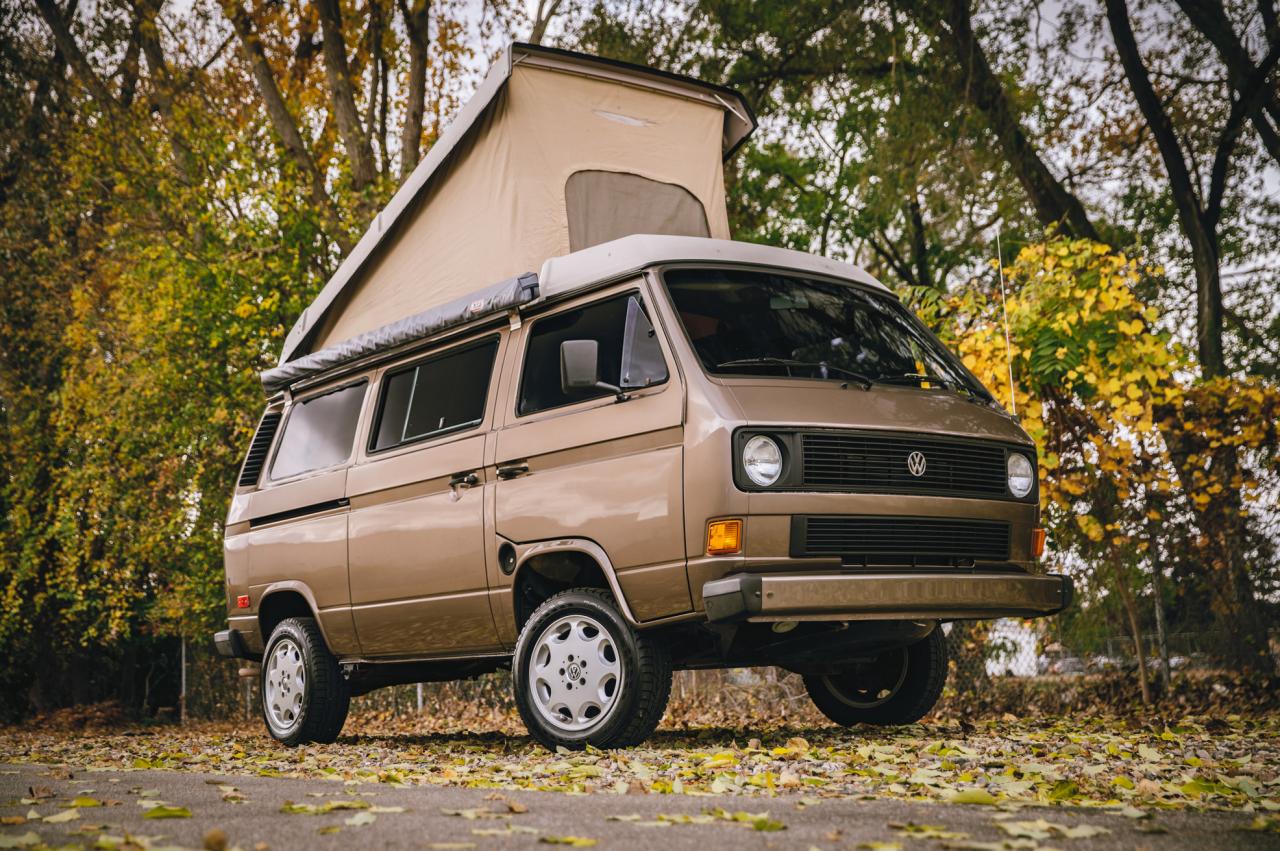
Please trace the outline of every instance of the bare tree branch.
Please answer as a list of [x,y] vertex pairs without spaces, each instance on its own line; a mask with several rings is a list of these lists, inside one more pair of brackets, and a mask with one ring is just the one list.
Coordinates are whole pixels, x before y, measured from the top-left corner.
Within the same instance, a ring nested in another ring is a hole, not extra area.
[[562,0],[539,0],[534,16],[529,42],[535,45],[541,44],[548,26],[559,10]]
[[1234,103],[1218,142],[1211,171],[1210,188],[1204,214],[1207,226],[1216,229],[1220,217],[1227,180],[1229,164],[1248,116],[1257,117],[1261,104],[1273,94],[1268,91],[1267,78],[1280,61],[1280,43],[1272,46],[1268,54],[1246,82],[1239,88],[1239,96]]
[[68,22],[54,0],[34,0],[37,9],[52,33],[56,44],[61,54],[93,98],[104,109],[110,110],[116,106],[117,102],[78,46],[70,30]]
[[[1255,77],[1257,70],[1248,52],[1240,41],[1220,0],[1175,0],[1195,28],[1207,38],[1217,51],[1228,72],[1228,80],[1240,99],[1246,99],[1245,89]],[[1269,154],[1280,164],[1280,136],[1273,125],[1280,124],[1280,95],[1274,87],[1269,90],[1249,98],[1251,103],[1257,101],[1252,111],[1245,116],[1253,125]],[[1268,23],[1268,40],[1272,49],[1278,44],[1274,24]],[[1268,0],[1259,0],[1264,13],[1270,5]]]
[[1002,150],[1005,158],[1027,193],[1041,222],[1046,225],[1057,225],[1071,235],[1098,240],[1099,236],[1082,204],[1050,171],[1023,127],[1005,88],[991,66],[984,50],[973,29],[969,0],[943,0],[940,17],[927,0],[916,5],[916,13],[928,29],[948,46],[963,76],[956,81],[961,94],[983,113]]
[[284,100],[274,74],[252,21],[239,0],[220,0],[224,14],[232,24],[239,39],[242,52],[250,68],[267,111],[268,117],[285,151],[307,180],[313,205],[320,213],[331,236],[345,252],[350,249],[350,243],[325,186],[323,177],[302,138],[297,125]]

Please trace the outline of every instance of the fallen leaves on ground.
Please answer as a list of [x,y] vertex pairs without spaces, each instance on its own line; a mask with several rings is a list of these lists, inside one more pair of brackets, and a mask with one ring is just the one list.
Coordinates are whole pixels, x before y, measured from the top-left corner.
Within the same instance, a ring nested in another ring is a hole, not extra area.
[[193,815],[187,807],[161,805],[149,808],[143,813],[142,818],[147,819],[160,819],[189,818]]
[[[19,730],[0,736],[0,760],[65,765],[74,771],[141,768],[334,780],[353,789],[368,783],[404,787],[434,785],[479,788],[621,794],[719,794],[751,798],[792,794],[809,806],[827,797],[926,799],[1009,808],[1026,804],[1104,806],[1117,814],[1141,820],[1152,810],[1189,807],[1233,810],[1262,814],[1280,813],[1280,715],[1248,719],[1191,717],[1148,725],[1121,719],[1006,719],[976,724],[971,730],[942,724],[891,728],[740,731],[717,728],[657,733],[646,746],[616,751],[548,752],[524,738],[493,733],[378,736],[354,728],[336,744],[285,749],[257,730],[191,727],[154,729],[143,734],[75,736]],[[495,808],[453,812],[464,818],[507,818],[523,809],[497,795]],[[332,801],[323,805],[296,804],[294,812],[326,812],[341,806]],[[226,801],[238,799],[234,785],[223,789]],[[32,789],[32,804],[42,801],[44,789]]]
[[915,824],[911,822],[905,823],[891,823],[889,827],[895,829],[902,835],[917,839],[961,840],[969,838],[967,833],[951,831],[940,825]]
[[1042,819],[1031,821],[997,821],[996,826],[1006,832],[1009,836],[1037,840],[1058,837],[1071,839],[1088,838],[1109,833],[1108,828],[1084,824],[1073,827],[1055,823]]
[[287,800],[281,808],[280,813],[294,815],[322,815],[341,810],[366,810],[370,808],[370,803],[360,800],[332,800],[319,805],[299,804]]
[[576,847],[589,847],[597,845],[597,839],[575,836],[557,836],[549,835],[541,837],[539,841],[544,844],[561,845]]

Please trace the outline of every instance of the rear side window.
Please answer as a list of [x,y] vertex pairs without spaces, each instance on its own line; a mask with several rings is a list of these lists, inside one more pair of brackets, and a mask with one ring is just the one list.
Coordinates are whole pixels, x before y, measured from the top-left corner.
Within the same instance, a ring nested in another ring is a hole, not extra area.
[[280,445],[272,465],[270,477],[274,480],[288,478],[302,473],[331,467],[348,459],[351,454],[358,420],[367,384],[362,382],[295,403],[289,413]]
[[562,385],[560,354],[562,343],[573,340],[595,340],[597,344],[599,382],[626,390],[661,384],[667,380],[668,372],[652,325],[636,295],[623,295],[536,321],[532,328],[523,365],[518,414],[523,415],[610,395],[610,390],[598,388],[582,389],[565,389]]
[[452,351],[389,375],[384,381],[376,429],[371,449],[376,451],[475,426],[482,421],[498,343],[497,338],[492,338],[481,343]]

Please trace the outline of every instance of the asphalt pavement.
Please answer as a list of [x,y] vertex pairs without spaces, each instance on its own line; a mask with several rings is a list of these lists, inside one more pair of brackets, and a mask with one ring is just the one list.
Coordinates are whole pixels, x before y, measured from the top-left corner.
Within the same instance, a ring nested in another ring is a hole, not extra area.
[[[150,770],[69,771],[59,767],[0,763],[0,848],[43,844],[109,848],[131,835],[139,847],[283,849],[452,848],[494,849],[571,846],[628,849],[878,848],[874,843],[900,843],[904,849],[983,847],[971,843],[1009,843],[1006,848],[1100,849],[1104,848],[1207,849],[1280,848],[1280,834],[1244,830],[1255,817],[1245,813],[1166,811],[1141,820],[1079,807],[1027,807],[1009,815],[990,807],[879,799],[813,799],[795,795],[766,798],[644,794],[574,794],[426,786],[399,789],[382,784],[347,785],[333,781]],[[1040,820],[1074,829],[1082,825],[1105,828],[1106,833],[1071,839],[1042,826],[1048,837],[1030,838],[998,827],[1001,821],[1028,823]],[[154,807],[168,807],[180,817],[145,818]]]

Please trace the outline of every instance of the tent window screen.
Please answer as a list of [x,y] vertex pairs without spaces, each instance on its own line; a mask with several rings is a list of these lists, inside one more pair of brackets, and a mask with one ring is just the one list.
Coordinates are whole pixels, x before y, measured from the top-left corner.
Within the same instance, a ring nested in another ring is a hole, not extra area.
[[384,381],[377,426],[371,450],[376,451],[475,426],[483,419],[488,390],[498,343],[497,339],[489,339],[477,344],[454,350],[389,375]]
[[272,464],[271,479],[278,480],[340,464],[350,457],[358,420],[367,384],[362,382],[295,403],[290,410],[280,445]]
[[675,235],[709,237],[710,232],[704,207],[694,195],[682,186],[657,181],[629,173],[593,170],[584,170],[571,174],[565,186],[570,251],[576,251],[633,234]]

